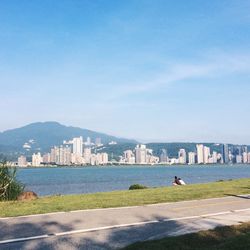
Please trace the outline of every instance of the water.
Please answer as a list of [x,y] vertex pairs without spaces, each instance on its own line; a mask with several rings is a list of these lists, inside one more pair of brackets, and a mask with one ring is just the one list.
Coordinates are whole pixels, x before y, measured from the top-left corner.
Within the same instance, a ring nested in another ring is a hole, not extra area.
[[250,177],[250,165],[243,165],[225,166],[220,165],[216,166],[133,166],[111,167],[82,167],[34,168],[29,168],[19,169],[17,178],[26,185],[26,190],[32,190],[41,196],[57,194],[68,194],[91,193],[118,190],[128,190],[129,186],[136,183],[142,184],[151,187],[167,186],[171,185],[175,175],[182,178],[187,184],[196,183],[203,183],[215,181]]

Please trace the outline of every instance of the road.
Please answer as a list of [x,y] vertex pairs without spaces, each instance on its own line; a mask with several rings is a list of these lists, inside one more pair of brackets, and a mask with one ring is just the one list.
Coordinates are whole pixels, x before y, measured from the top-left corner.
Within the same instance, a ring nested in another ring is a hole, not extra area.
[[79,249],[118,249],[135,242],[162,238],[168,236],[179,235],[202,230],[210,229],[220,226],[238,224],[243,222],[250,221],[250,195],[238,196],[230,195],[224,198],[221,198],[151,205],[121,208],[100,209],[66,212],[54,213],[41,215],[25,216],[13,218],[0,218],[0,249],[44,249],[58,249],[62,250]]

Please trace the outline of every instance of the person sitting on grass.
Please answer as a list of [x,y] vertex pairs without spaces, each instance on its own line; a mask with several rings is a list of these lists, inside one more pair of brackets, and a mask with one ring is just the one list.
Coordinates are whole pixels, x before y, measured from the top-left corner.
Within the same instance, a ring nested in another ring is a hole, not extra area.
[[174,186],[181,185],[181,183],[179,181],[178,177],[176,175],[173,183]]
[[180,178],[178,178],[178,180],[181,186],[182,185],[186,185],[186,183]]
[[174,186],[181,185],[186,185],[186,184],[182,179],[177,177],[176,175],[173,183]]

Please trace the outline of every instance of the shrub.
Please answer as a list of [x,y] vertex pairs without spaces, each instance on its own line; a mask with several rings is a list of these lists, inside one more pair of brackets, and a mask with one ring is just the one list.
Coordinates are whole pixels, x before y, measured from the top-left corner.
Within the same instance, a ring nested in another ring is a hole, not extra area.
[[143,185],[138,184],[134,184],[130,186],[129,189],[130,190],[134,190],[143,189],[147,189],[147,187]]
[[16,175],[17,169],[15,168],[9,168],[6,164],[6,162],[2,162],[4,163],[0,163],[0,199],[1,201],[6,200],[16,200],[18,196],[22,193],[24,189],[24,185],[16,179]]

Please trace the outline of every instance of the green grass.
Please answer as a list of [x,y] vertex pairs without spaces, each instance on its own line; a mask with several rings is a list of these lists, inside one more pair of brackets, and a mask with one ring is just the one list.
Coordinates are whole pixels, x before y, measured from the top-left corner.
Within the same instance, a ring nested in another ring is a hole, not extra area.
[[158,188],[152,188],[140,190],[126,191],[119,191],[93,194],[73,195],[57,196],[43,197],[33,201],[20,202],[16,201],[0,202],[0,217],[4,217],[25,215],[63,211],[68,211],[86,209],[101,208],[116,207],[131,206],[160,203],[209,198],[226,196],[230,194],[234,195],[250,193],[250,179],[238,179],[240,180],[227,181],[204,184]]
[[136,243],[123,249],[126,250],[165,250],[169,249],[174,250],[233,250],[246,250],[250,249],[250,222],[235,226],[219,227],[213,230],[203,231],[196,233],[189,234],[181,236],[173,237],[169,237],[159,240]]

